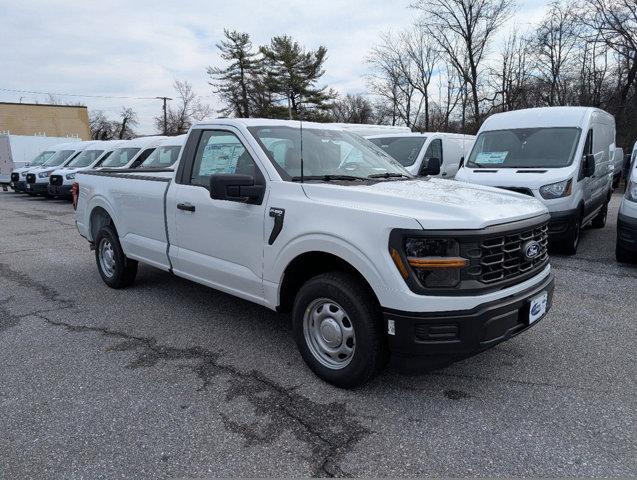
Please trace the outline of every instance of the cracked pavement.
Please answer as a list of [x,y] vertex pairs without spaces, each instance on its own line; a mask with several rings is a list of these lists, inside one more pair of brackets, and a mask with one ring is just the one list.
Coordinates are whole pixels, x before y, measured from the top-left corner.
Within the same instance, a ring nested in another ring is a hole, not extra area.
[[531,330],[480,355],[429,374],[407,375],[390,368],[367,387],[351,391],[339,390],[318,380],[304,365],[292,340],[288,317],[142,265],[135,284],[127,290],[110,290],[100,280],[89,245],[76,233],[71,203],[0,192],[0,478],[59,478],[271,476],[637,476],[635,335],[637,315],[637,268],[617,264],[614,259],[615,221],[620,195],[614,195],[608,225],[603,230],[585,229],[577,257],[552,256],[556,277],[555,303],[548,317]]

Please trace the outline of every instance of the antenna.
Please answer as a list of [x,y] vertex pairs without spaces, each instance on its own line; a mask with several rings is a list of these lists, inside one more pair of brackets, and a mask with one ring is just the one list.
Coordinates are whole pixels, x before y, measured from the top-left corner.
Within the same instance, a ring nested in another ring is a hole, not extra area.
[[301,177],[301,183],[304,183],[304,170],[303,149],[303,123],[302,116],[299,112],[300,130],[300,155]]

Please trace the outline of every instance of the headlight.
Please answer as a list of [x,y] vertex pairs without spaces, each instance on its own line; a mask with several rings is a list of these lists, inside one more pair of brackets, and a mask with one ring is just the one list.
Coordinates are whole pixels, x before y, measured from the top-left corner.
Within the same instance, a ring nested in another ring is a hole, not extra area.
[[67,180],[71,180],[75,179],[75,173],[70,173],[72,174],[67,174],[66,177]]
[[[469,265],[469,260],[459,257],[459,243],[452,239],[408,237],[405,241],[405,252],[408,263],[419,282],[426,287],[432,288],[455,287],[460,281],[460,275],[461,269]],[[394,251],[391,251],[392,258],[405,278],[405,268],[401,261],[400,266]]]
[[572,179],[568,179],[563,181],[550,184],[543,186],[539,189],[541,196],[545,199],[552,199],[564,197],[569,196],[572,192]]
[[637,202],[637,183],[634,181],[630,181],[626,189],[625,197],[627,201]]
[[51,172],[49,171],[45,171],[47,172],[42,172],[38,173],[38,177],[40,178],[44,178],[49,177]]

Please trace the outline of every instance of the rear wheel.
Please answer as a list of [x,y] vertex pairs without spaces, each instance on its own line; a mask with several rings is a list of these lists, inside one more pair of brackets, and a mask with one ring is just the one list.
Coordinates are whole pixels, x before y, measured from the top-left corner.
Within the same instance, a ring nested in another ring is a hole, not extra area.
[[95,238],[95,253],[98,270],[104,282],[111,288],[123,288],[129,286],[134,282],[136,275],[138,266],[138,262],[130,259],[126,257],[122,249],[115,230],[111,225],[101,227]]
[[316,276],[305,283],[298,292],[293,306],[293,333],[302,357],[313,372],[325,381],[342,388],[349,388],[364,384],[373,378],[384,366],[388,359],[388,350],[384,333],[382,315],[376,300],[355,276],[342,272],[332,272]]

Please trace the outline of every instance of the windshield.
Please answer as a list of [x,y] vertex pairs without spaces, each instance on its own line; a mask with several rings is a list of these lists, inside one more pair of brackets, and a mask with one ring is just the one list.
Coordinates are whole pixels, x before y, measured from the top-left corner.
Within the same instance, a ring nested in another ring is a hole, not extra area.
[[55,166],[59,166],[65,162],[76,150],[61,150],[53,155],[43,163],[43,166],[50,167]]
[[556,168],[568,166],[572,163],[580,134],[580,129],[573,127],[535,128],[488,131],[479,134],[467,163],[467,167],[476,168],[482,167],[501,168]]
[[426,139],[424,136],[421,137],[408,136],[404,137],[395,137],[371,138],[368,140],[381,148],[387,153],[400,162],[403,166],[407,167],[414,164],[423,145]]
[[164,146],[156,148],[140,166],[140,168],[167,168],[174,164],[178,159],[181,146]]
[[[343,176],[367,179],[370,175],[377,176],[389,175],[412,177],[397,161],[370,142],[356,135],[336,130],[304,128],[302,140],[303,154],[303,173],[305,177],[336,176]],[[299,180],[301,173],[301,140],[300,129],[282,126],[272,127],[250,127],[249,129],[285,180]]]
[[81,153],[68,164],[67,167],[76,168],[86,167],[92,164],[103,152],[103,150],[86,150]]
[[29,166],[38,166],[43,164],[56,152],[52,151],[46,151],[42,152],[37,156],[30,162],[29,161]]
[[113,151],[109,158],[102,163],[100,167],[108,167],[112,168],[125,166],[140,150],[140,148],[121,148]]

